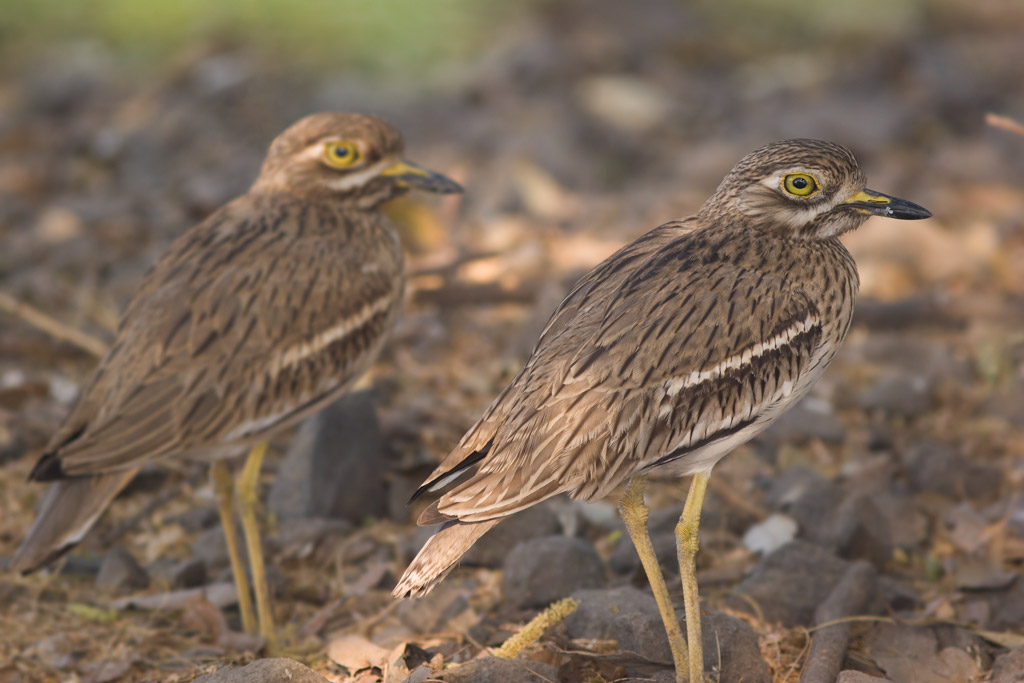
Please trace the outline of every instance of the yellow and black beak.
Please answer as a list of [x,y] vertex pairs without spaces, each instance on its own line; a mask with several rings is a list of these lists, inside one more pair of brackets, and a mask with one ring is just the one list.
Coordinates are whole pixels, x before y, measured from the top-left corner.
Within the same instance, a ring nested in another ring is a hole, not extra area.
[[401,186],[442,194],[463,193],[463,188],[457,183],[445,176],[405,161],[401,161],[396,164],[382,171],[380,175],[392,177]]
[[918,204],[868,189],[863,189],[843,202],[839,206],[857,211],[861,213],[906,220],[914,220],[928,218],[932,216],[931,212]]

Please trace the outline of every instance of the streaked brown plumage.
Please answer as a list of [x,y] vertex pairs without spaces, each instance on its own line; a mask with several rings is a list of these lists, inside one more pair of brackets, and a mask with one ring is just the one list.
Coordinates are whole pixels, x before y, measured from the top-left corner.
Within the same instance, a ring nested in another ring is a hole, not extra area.
[[915,205],[863,189],[865,180],[851,152],[837,145],[807,139],[771,144],[743,158],[695,216],[662,225],[623,248],[581,279],[553,314],[528,362],[417,493],[440,492],[440,496],[419,518],[421,524],[445,523],[412,562],[395,589],[395,596],[421,596],[442,579],[474,541],[504,517],[561,492],[586,501],[606,496],[626,481],[656,467],[669,467],[679,474],[706,475],[720,458],[767,427],[773,419],[806,393],[834,357],[849,328],[858,282],[856,266],[837,236],[860,225],[871,214],[920,219],[930,214]]
[[413,186],[436,192],[461,191],[453,181],[401,161],[402,141],[395,128],[375,117],[327,112],[303,118],[273,141],[259,176],[248,193],[232,201],[176,240],[152,267],[123,316],[114,343],[30,476],[35,481],[53,481],[36,522],[12,562],[12,569],[28,572],[51,562],[81,538],[110,501],[144,463],[174,454],[218,459],[265,441],[271,434],[306,417],[344,392],[376,357],[399,313],[404,282],[403,256],[396,232],[377,205]]

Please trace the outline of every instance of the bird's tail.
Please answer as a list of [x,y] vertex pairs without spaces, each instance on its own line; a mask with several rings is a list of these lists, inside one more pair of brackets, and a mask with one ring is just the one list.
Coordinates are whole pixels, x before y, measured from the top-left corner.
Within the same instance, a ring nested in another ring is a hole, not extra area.
[[137,472],[138,467],[124,470],[96,475],[61,479],[51,484],[45,494],[37,517],[26,538],[16,552],[10,566],[11,570],[26,574],[51,564],[77,544],[96,521],[114,497],[124,488]]
[[420,597],[426,594],[452,570],[458,561],[481,536],[495,526],[501,518],[481,522],[469,523],[453,521],[444,526],[427,541],[402,576],[392,594],[398,598]]

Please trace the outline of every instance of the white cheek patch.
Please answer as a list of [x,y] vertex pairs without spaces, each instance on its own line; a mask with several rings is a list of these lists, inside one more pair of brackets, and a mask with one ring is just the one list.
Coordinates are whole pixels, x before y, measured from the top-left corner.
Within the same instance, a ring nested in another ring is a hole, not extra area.
[[340,192],[364,185],[383,171],[397,163],[392,160],[383,160],[362,170],[354,172],[347,172],[335,179],[330,180],[326,184],[330,189]]

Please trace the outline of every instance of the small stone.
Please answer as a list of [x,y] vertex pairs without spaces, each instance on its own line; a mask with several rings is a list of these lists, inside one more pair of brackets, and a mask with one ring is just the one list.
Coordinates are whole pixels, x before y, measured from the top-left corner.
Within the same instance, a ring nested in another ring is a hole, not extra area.
[[557,514],[548,502],[529,508],[503,521],[481,538],[463,557],[461,562],[466,565],[494,568],[501,567],[511,549],[521,542],[536,538],[558,534],[562,530]]
[[191,558],[173,564],[163,575],[172,589],[185,588],[192,588],[204,585],[207,581],[208,576],[205,562],[197,558]]
[[654,598],[649,591],[644,591],[628,585],[609,589],[587,589],[575,591],[571,596],[580,602],[577,609],[565,619],[565,624],[569,638],[576,638],[617,641],[621,651],[636,653],[649,660],[669,664],[673,661],[664,627]]
[[465,596],[472,593],[476,588],[468,582],[450,578],[437,586],[425,596],[412,600],[404,600],[399,603],[396,612],[398,619],[407,627],[416,633],[431,633],[444,628],[455,618],[466,622],[465,613],[472,610]]
[[841,444],[845,437],[845,429],[836,416],[828,402],[815,397],[807,397],[785,412],[767,429],[757,437],[762,442],[776,444],[799,444],[814,439],[818,439],[826,443]]
[[835,550],[841,558],[853,560],[863,559],[871,562],[877,569],[882,569],[890,559],[894,548],[889,532],[888,521],[868,495],[857,492],[847,493],[819,475],[803,469],[796,469],[787,472],[774,483],[769,493],[768,502],[798,522],[800,529],[799,536],[821,546]]
[[385,451],[371,391],[349,393],[325,408],[302,424],[279,468],[268,498],[268,507],[280,520],[311,517],[341,518],[360,525],[367,516],[384,516],[387,512],[387,489],[384,476],[386,469],[383,459]]
[[980,592],[978,595],[988,603],[991,609],[991,619],[987,628],[995,630],[1005,630],[1009,629],[1018,630],[1024,628],[1024,579],[1019,576],[1007,589]]
[[[202,532],[193,543],[192,550],[192,556],[205,564],[207,571],[217,570],[228,565],[229,559],[223,528],[219,525]],[[237,534],[240,549],[244,547],[244,541],[240,533]]]
[[773,553],[766,555],[734,591],[737,595],[729,598],[728,606],[746,612],[752,611],[748,598],[757,604],[766,621],[771,622],[779,621],[788,626],[809,625],[813,623],[815,608],[826,599],[848,568],[849,563],[837,557],[826,549],[808,542],[799,540],[788,543]]
[[991,672],[990,683],[1024,683],[1024,646],[1019,646],[1001,655],[996,659]]
[[1000,491],[1004,476],[998,468],[973,462],[960,455],[949,445],[936,442],[925,442],[918,445],[909,451],[904,459],[910,486],[914,491],[938,493],[956,500],[965,498],[980,499],[995,499]]
[[[747,622],[723,613],[718,612],[701,617],[702,631],[702,642],[705,671],[718,672],[717,683],[771,683],[772,679],[771,672],[760,651],[757,635]],[[681,625],[685,629],[685,620]]]
[[113,547],[105,556],[95,581],[96,587],[101,591],[112,594],[144,589],[148,587],[150,580],[148,573],[139,564],[131,554],[119,547]]
[[742,538],[743,545],[752,552],[759,553],[771,553],[795,538],[798,527],[797,523],[790,517],[777,513],[771,515],[763,521],[749,528]]
[[914,376],[910,377],[887,375],[879,380],[860,397],[858,403],[863,409],[880,411],[888,415],[893,415],[909,418],[919,417],[931,409],[934,397],[932,383],[926,377]]
[[190,509],[178,515],[168,518],[167,522],[176,523],[182,526],[184,530],[190,533],[194,533],[202,531],[212,527],[219,521],[219,514],[217,510],[214,506],[198,506]]
[[926,541],[928,537],[930,525],[929,519],[918,506],[908,492],[897,490],[880,491],[870,495],[871,500],[878,509],[881,515],[887,520],[891,540],[895,547],[911,549]]
[[213,673],[204,675],[194,679],[193,683],[265,683],[273,681],[286,681],[290,683],[328,683],[327,679],[321,676],[300,662],[285,658],[270,658],[255,661],[243,667],[229,666],[220,669]]
[[867,639],[869,657],[894,681],[908,680],[917,683],[970,683],[975,680],[979,670],[974,658],[964,650],[957,647],[943,647],[934,629],[927,627],[914,627],[900,624],[882,622],[875,625]]
[[604,584],[604,566],[592,544],[583,539],[560,536],[550,536],[526,541],[515,546],[508,555],[504,564],[503,587],[507,601],[518,607],[544,607],[556,600],[566,597],[577,589],[598,587]]
[[837,678],[835,683],[879,683],[885,681],[889,681],[890,679],[871,676],[863,672],[855,670],[846,670],[841,672]]
[[537,662],[488,656],[474,659],[444,673],[443,680],[449,683],[544,683],[558,680],[558,672],[552,665]]
[[[678,559],[675,534],[671,531],[652,532],[650,538],[657,558],[663,572],[670,573],[678,573]],[[632,539],[628,533],[623,533],[616,545],[608,564],[616,574],[629,574],[638,570],[641,565]]]

